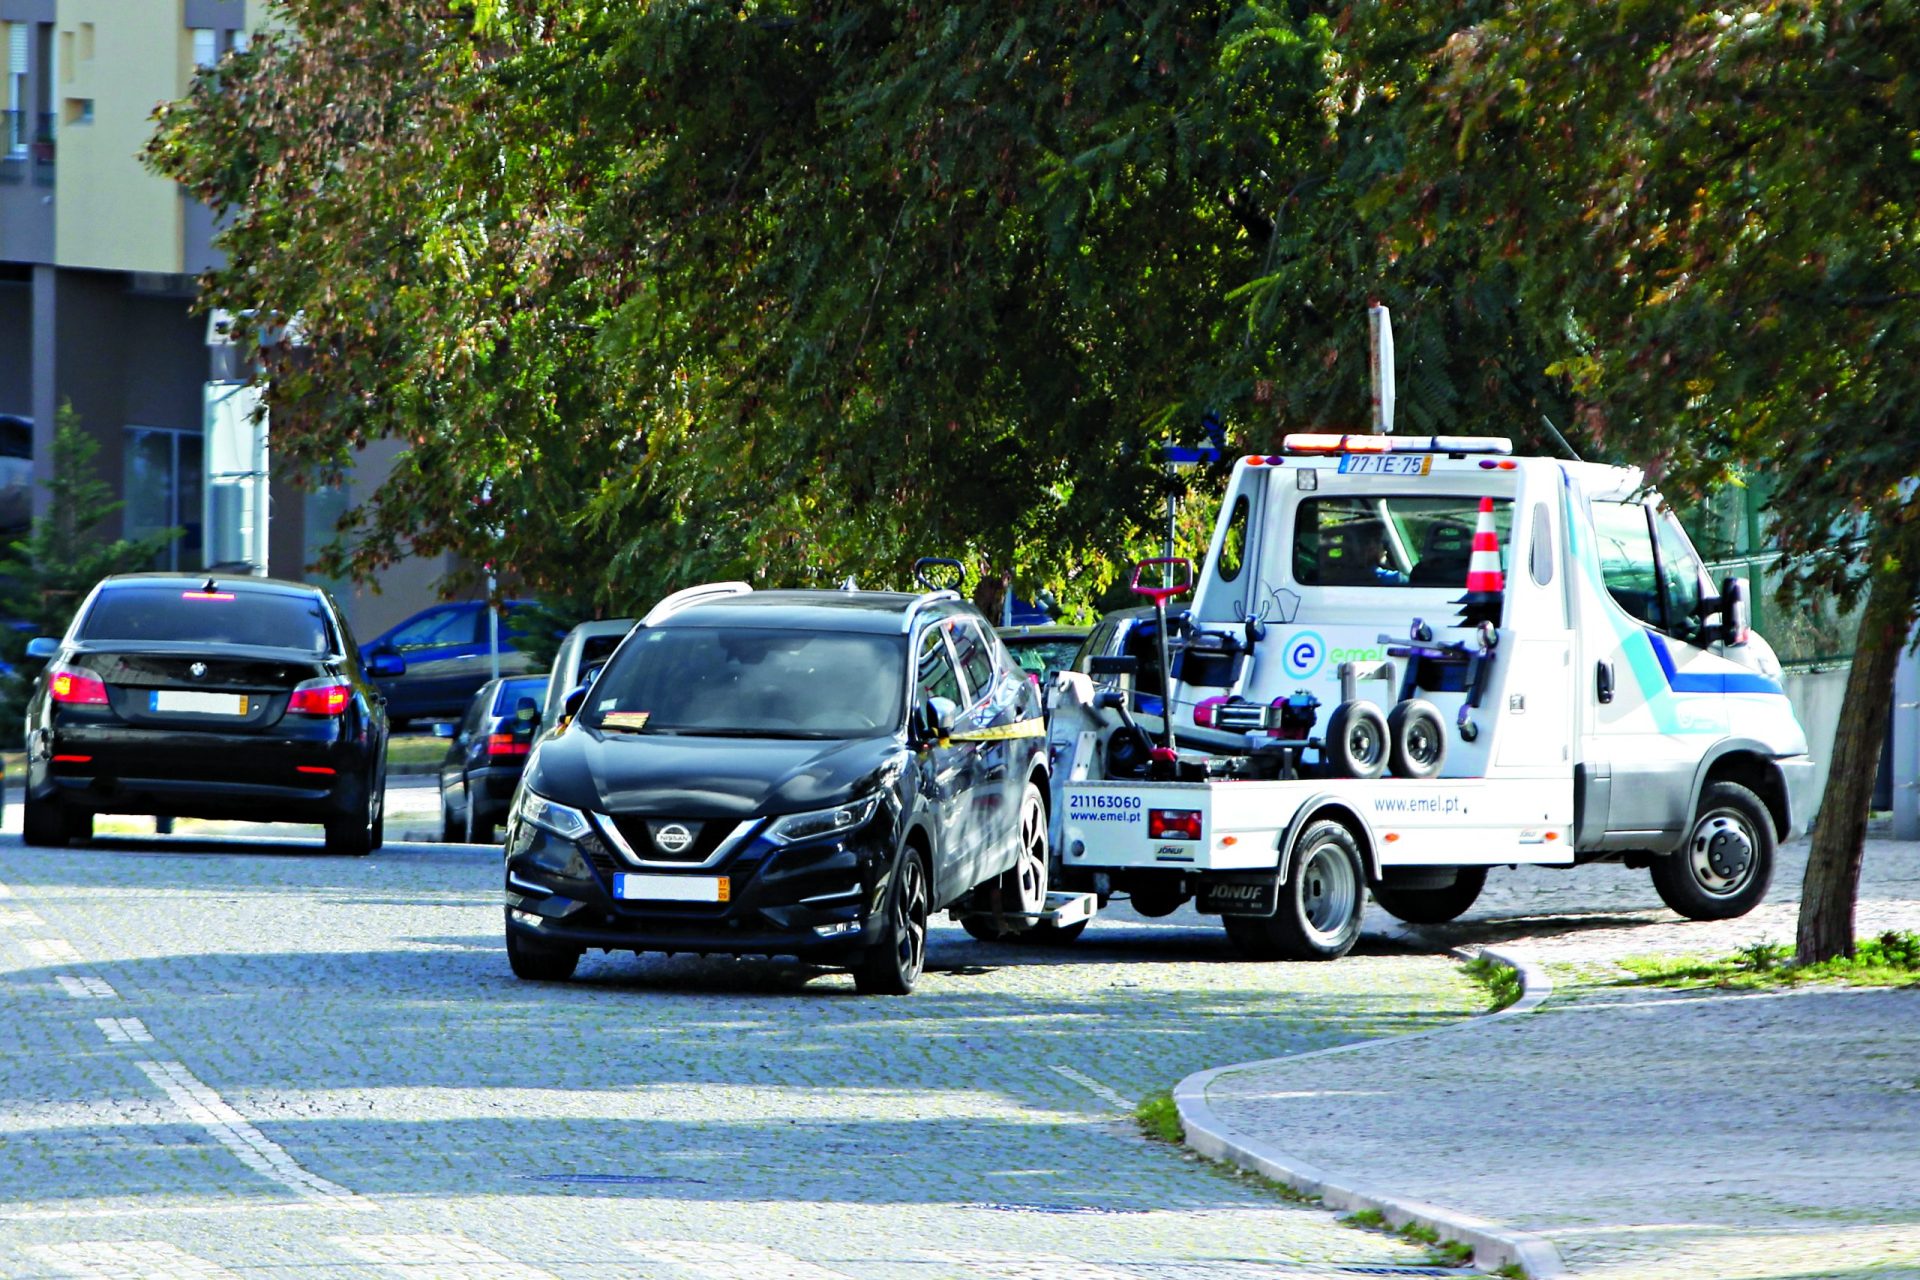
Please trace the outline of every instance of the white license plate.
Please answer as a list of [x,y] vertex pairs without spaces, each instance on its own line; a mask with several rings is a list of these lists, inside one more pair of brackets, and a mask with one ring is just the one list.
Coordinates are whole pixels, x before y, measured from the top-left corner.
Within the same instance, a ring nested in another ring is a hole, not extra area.
[[231,716],[246,716],[248,708],[248,698],[244,695],[181,690],[157,690],[152,692],[150,707],[153,712],[177,712]]
[[1343,454],[1340,461],[1339,471],[1344,474],[1367,474],[1397,476],[1424,476],[1430,473],[1431,454]]
[[728,877],[622,873],[614,876],[614,897],[624,900],[679,901],[722,903],[730,900],[730,886]]

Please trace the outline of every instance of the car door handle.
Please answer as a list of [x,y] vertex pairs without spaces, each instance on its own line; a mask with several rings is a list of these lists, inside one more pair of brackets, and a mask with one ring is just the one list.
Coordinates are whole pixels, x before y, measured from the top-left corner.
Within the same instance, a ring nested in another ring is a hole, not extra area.
[[1611,662],[1602,660],[1596,664],[1596,698],[1600,704],[1611,704],[1614,696],[1614,670]]

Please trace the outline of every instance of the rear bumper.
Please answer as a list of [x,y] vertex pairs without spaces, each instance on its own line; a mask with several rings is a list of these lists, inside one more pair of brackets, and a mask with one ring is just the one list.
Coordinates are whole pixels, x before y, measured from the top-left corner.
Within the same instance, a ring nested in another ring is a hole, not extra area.
[[28,759],[26,791],[35,801],[55,797],[78,811],[316,822],[355,810],[370,761],[366,747],[352,740],[168,732],[163,734],[61,729],[34,743]]

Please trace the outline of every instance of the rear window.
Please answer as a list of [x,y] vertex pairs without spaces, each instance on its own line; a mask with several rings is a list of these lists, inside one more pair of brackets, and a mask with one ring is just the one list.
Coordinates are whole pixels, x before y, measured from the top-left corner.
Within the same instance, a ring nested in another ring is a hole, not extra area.
[[102,589],[87,613],[76,636],[83,641],[234,644],[294,649],[318,654],[334,651],[322,602],[316,596],[223,589],[208,594],[189,586],[132,586]]
[[546,679],[504,681],[499,688],[493,707],[493,715],[508,715],[513,712],[521,698],[530,698],[539,704],[546,696],[548,683]]

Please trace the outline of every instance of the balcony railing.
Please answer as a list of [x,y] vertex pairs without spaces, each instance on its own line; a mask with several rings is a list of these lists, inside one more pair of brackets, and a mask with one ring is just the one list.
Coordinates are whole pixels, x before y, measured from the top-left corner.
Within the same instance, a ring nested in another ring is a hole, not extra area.
[[0,166],[0,179],[18,181],[21,170],[30,168],[35,182],[44,185],[52,184],[55,157],[54,112],[0,111],[0,159],[16,163]]

